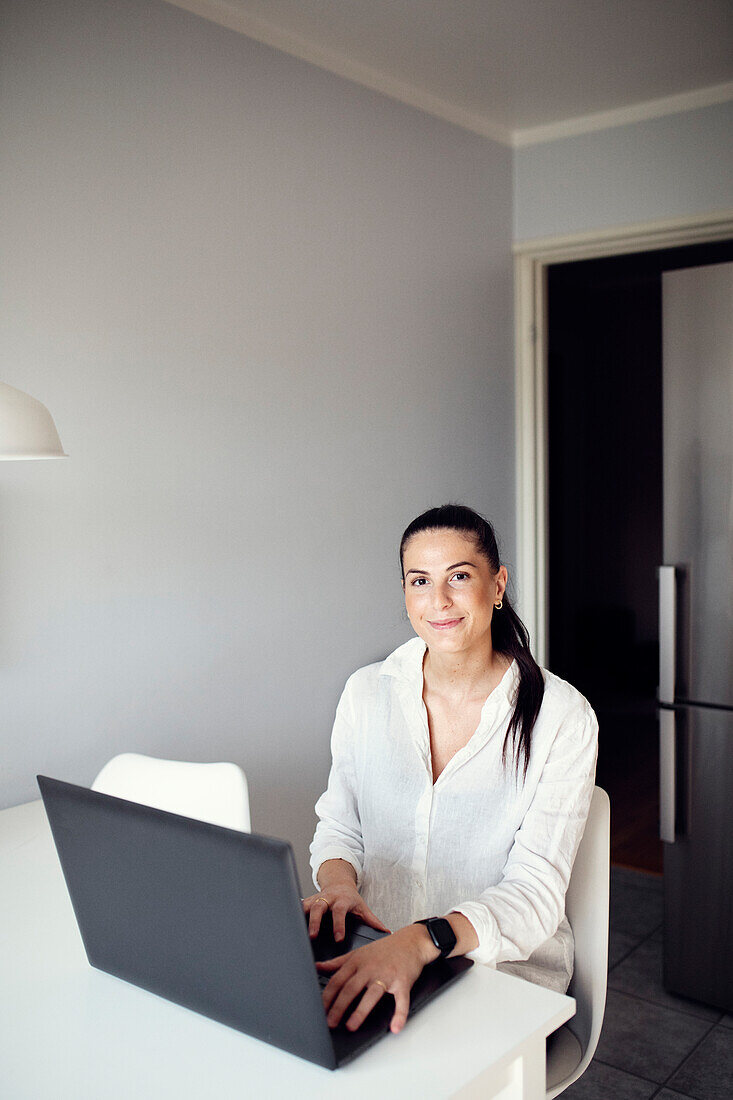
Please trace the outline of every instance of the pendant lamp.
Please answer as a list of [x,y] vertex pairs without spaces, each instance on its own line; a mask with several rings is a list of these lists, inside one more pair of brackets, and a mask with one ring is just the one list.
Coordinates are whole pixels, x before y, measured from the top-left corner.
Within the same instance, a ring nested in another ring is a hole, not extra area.
[[68,457],[64,452],[53,418],[43,404],[29,395],[7,384],[0,382],[0,460],[42,459]]

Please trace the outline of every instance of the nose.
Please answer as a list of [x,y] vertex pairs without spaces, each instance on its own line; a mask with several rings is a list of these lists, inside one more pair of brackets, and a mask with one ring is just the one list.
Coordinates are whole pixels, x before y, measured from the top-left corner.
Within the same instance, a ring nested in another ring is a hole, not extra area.
[[442,609],[451,606],[452,599],[448,585],[446,583],[442,585],[436,583],[434,590],[433,602],[436,609]]

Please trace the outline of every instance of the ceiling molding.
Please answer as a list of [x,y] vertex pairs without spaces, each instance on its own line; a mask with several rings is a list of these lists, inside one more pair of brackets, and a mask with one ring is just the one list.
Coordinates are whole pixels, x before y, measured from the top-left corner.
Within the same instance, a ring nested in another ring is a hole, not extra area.
[[520,147],[625,125],[687,111],[733,100],[733,81],[680,94],[639,103],[626,107],[587,115],[541,126],[516,130],[512,135],[512,146]]
[[349,58],[266,21],[225,0],[165,0],[170,4],[211,21],[364,87],[503,145],[518,148],[616,127],[733,100],[733,82],[723,83],[693,91],[634,104],[630,106],[571,118],[535,127],[512,129],[491,121],[482,115],[435,96],[425,90]]
[[512,146],[512,131],[485,118],[439,98],[419,88],[355,61],[337,52],[323,48],[293,33],[274,26],[238,8],[229,7],[221,0],[166,0],[166,2],[200,16],[355,83],[479,135],[508,146]]

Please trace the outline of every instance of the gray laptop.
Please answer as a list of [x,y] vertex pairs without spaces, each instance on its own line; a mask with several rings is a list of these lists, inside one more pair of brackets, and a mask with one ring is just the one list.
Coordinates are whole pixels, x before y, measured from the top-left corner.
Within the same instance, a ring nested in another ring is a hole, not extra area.
[[[345,942],[335,943],[329,920],[315,941],[309,940],[292,850],[288,842],[211,825],[39,775],[38,781],[89,964],[195,1011],[322,1066],[335,1070],[387,1034],[395,1000],[386,994],[357,1032],[327,1026],[315,960],[330,958],[378,938],[383,934],[357,921],[349,921]],[[411,1015],[471,967],[469,959],[438,960],[426,967],[411,992]]]

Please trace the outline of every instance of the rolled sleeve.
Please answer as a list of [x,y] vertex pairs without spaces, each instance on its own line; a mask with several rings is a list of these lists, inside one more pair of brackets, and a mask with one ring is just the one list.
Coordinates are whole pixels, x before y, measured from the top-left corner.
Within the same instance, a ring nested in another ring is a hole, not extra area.
[[545,762],[536,791],[514,840],[500,881],[477,897],[452,908],[467,917],[477,933],[479,944],[467,957],[488,965],[525,960],[556,932],[565,912],[565,896],[572,868],[588,815],[595,781],[598,725],[596,715],[584,699],[583,705],[562,721]]
[[326,790],[316,803],[315,810],[319,820],[310,849],[314,885],[318,888],[317,874],[320,867],[326,860],[343,859],[355,869],[358,883],[363,872],[364,848],[358,805],[353,760],[353,746],[354,728],[351,695],[351,681],[348,681],[337,708],[331,740],[332,765]]

